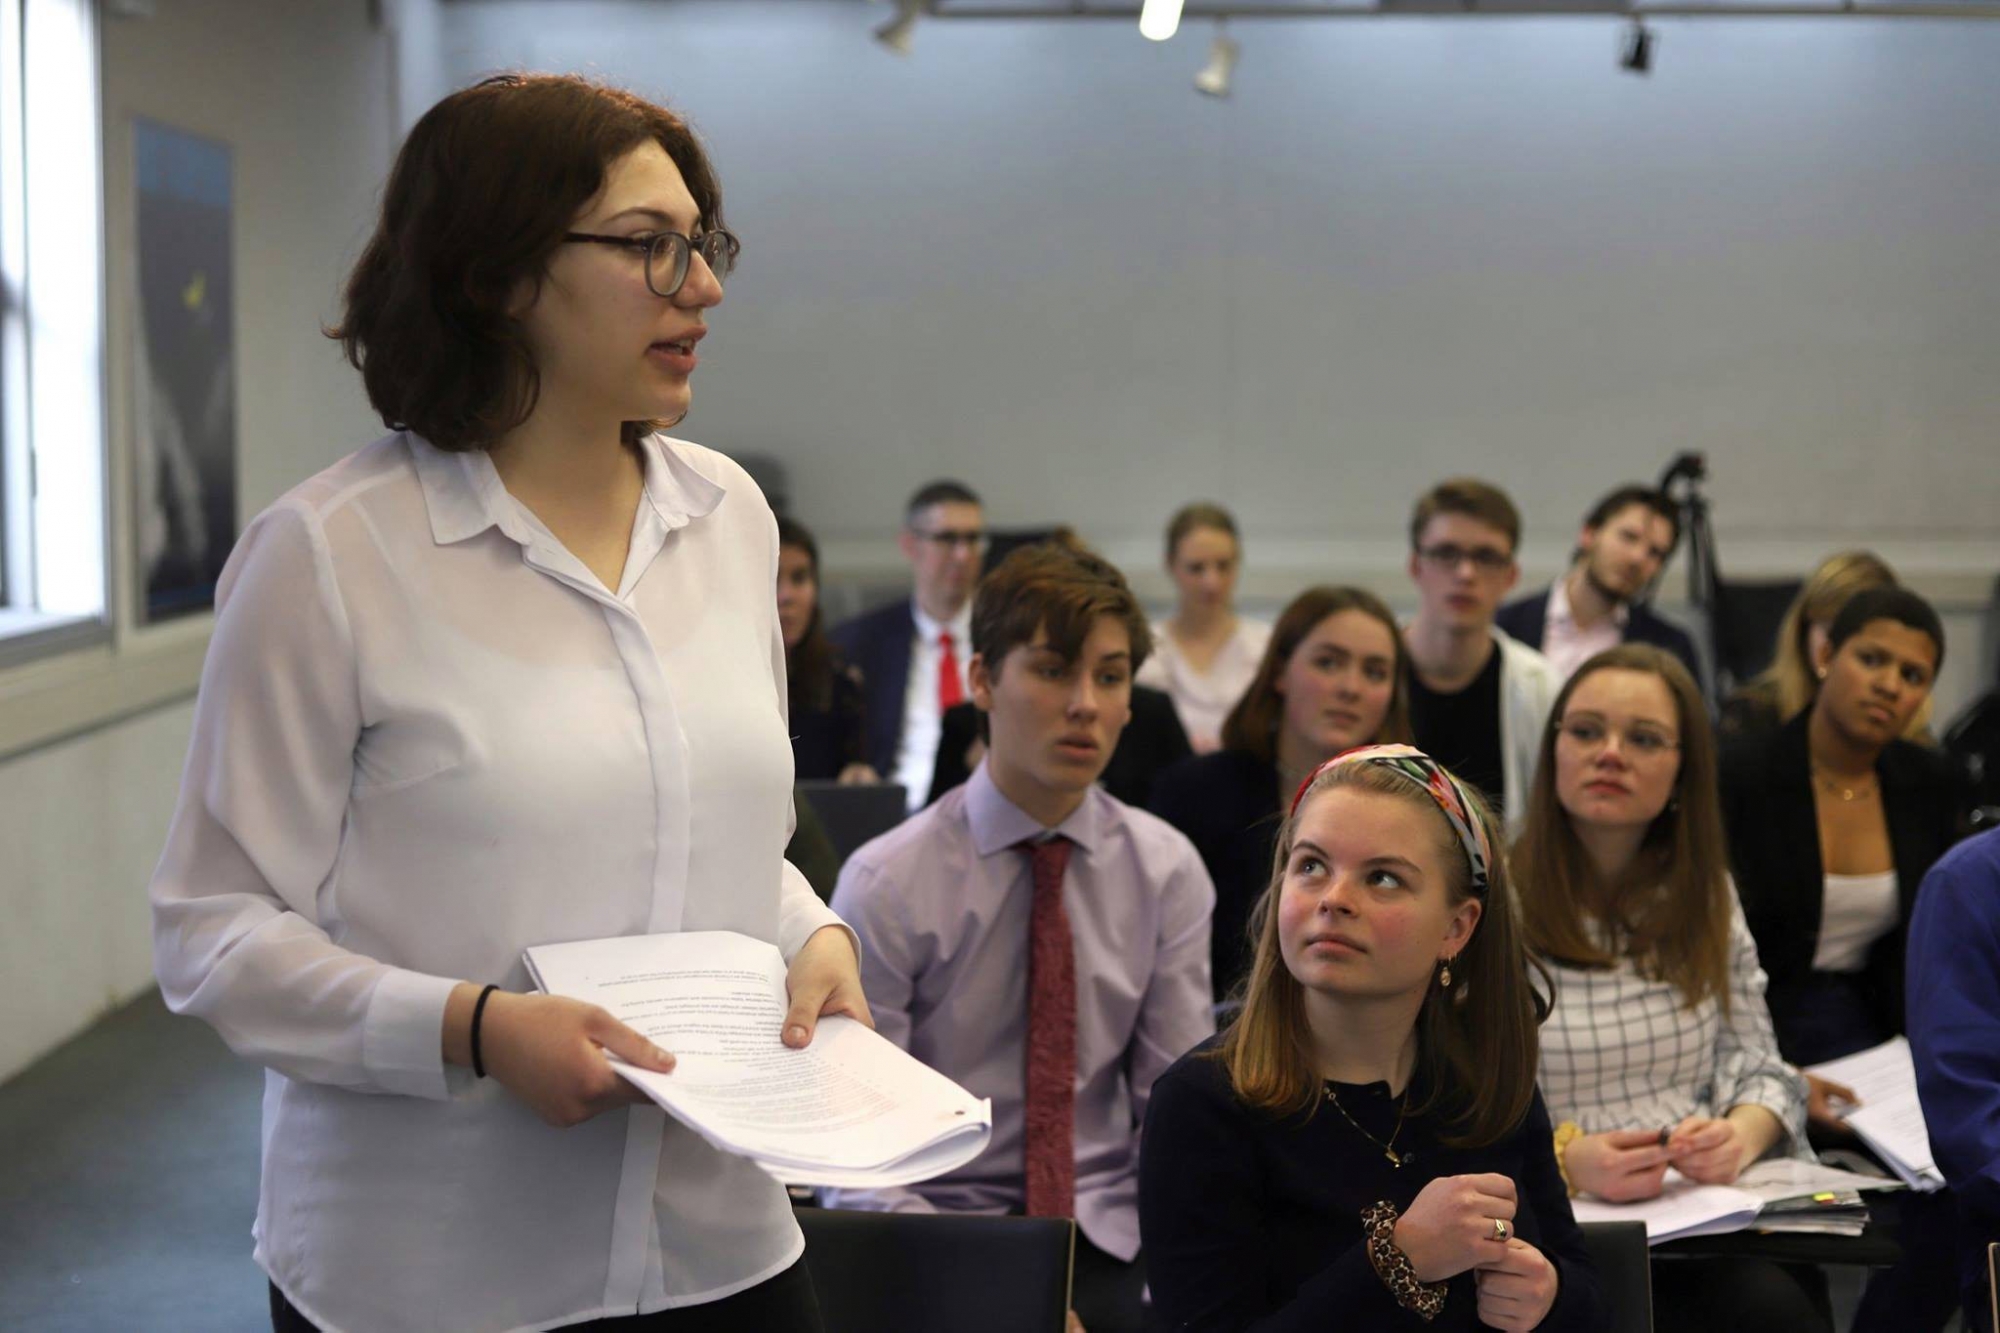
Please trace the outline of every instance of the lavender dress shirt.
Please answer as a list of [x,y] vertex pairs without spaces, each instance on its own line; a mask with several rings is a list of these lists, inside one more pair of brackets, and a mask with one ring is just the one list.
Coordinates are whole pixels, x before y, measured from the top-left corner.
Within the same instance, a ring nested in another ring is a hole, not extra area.
[[1075,1129],[1077,1222],[1097,1247],[1128,1262],[1140,1249],[1136,1206],[1140,1127],[1154,1080],[1179,1056],[1213,1033],[1208,949],[1214,889],[1192,844],[1165,822],[1095,789],[1060,827],[1049,831],[1000,793],[982,763],[969,780],[902,825],[860,848],[842,869],[833,909],[861,937],[863,984],[880,1033],[994,1105],[994,1134],[985,1152],[957,1172],[906,1189],[828,1191],[829,1206],[895,1211],[1003,1213],[1022,1209],[1025,1199],[1023,1134],[1031,860],[1016,844],[1057,832],[1076,843],[1063,888],[1076,957],[1078,1015]]

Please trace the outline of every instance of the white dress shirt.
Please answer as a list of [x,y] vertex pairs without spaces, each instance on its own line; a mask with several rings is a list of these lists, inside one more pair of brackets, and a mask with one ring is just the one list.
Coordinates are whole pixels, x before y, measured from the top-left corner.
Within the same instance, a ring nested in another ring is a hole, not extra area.
[[1576,620],[1567,589],[1568,577],[1562,577],[1553,582],[1548,598],[1541,651],[1555,670],[1560,681],[1566,681],[1586,661],[1600,652],[1618,646],[1623,640],[1630,613],[1629,607],[1621,602],[1615,606],[1610,618],[1590,628],[1581,627]]
[[1192,745],[1200,753],[1218,748],[1224,722],[1253,679],[1269,641],[1272,626],[1238,616],[1235,629],[1205,671],[1198,670],[1181,652],[1164,621],[1152,624],[1153,650],[1135,677],[1136,682],[1168,693]]
[[775,523],[757,488],[735,463],[693,444],[651,437],[625,572],[613,594],[507,493],[485,453],[450,454],[401,432],[381,439],[296,488],[251,522],[223,573],[179,804],[152,887],[155,966],[169,1006],[212,1023],[236,1052],[267,1067],[255,1257],[297,1308],[327,1330],[534,1329],[717,1299],[781,1273],[804,1245],[781,1187],[746,1160],[719,1153],[652,1106],[615,1111],[568,1130],[551,1128],[495,1083],[441,1061],[445,998],[461,979],[526,990],[525,945],[635,933],[729,929],[777,944],[788,958],[834,917],[781,855],[792,826],[783,649],[773,599]]
[[938,703],[942,658],[941,633],[951,632],[962,698],[969,698],[969,675],[971,602],[966,603],[951,622],[942,622],[930,616],[912,600],[912,615],[916,625],[903,709],[903,721],[893,781],[903,784],[910,813],[924,808],[933,781],[942,728],[942,711]]

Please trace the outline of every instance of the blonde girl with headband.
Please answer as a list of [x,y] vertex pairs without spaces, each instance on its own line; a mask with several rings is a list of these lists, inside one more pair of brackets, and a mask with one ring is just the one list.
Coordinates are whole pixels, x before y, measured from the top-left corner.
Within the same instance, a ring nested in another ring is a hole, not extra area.
[[1605,1322],[1597,1283],[1553,1156],[1550,1123],[1535,1088],[1536,1028],[1545,1007],[1529,981],[1492,814],[1478,796],[1423,753],[1404,744],[1351,749],[1319,766],[1298,789],[1279,834],[1270,883],[1254,914],[1256,947],[1242,1010],[1224,1031],[1176,1063],[1155,1084],[1146,1117],[1140,1175],[1140,1220],[1154,1302],[1167,1327],[1190,1330],[1367,1328],[1595,1330]]

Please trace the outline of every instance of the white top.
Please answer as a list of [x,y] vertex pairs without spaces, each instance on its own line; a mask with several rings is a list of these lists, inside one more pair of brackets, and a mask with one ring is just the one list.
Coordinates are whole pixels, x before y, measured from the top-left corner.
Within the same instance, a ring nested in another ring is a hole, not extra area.
[[534,1329],[717,1299],[782,1272],[804,1248],[782,1188],[748,1161],[718,1153],[652,1106],[611,1112],[569,1130],[548,1127],[497,1084],[441,1062],[445,998],[460,979],[526,990],[525,945],[644,932],[729,929],[777,944],[788,958],[834,917],[781,855],[792,828],[783,649],[774,604],[776,525],[758,489],[735,463],[691,443],[650,438],[625,573],[614,596],[506,491],[485,453],[448,454],[404,432],[377,441],[296,488],[251,522],[223,572],[180,799],[152,888],[155,967],[169,1006],[211,1022],[237,1053],[267,1066],[255,1257],[294,1305],[327,1330]]
[[1217,749],[1224,721],[1253,680],[1271,635],[1271,625],[1238,616],[1234,632],[1217,653],[1206,674],[1197,670],[1183,655],[1163,620],[1152,625],[1153,651],[1134,678],[1137,683],[1165,691],[1170,696],[1189,739],[1198,753]]
[[969,677],[971,605],[969,601],[949,624],[932,618],[913,600],[911,609],[916,631],[912,641],[910,670],[906,685],[902,727],[893,780],[904,785],[908,810],[913,813],[925,806],[933,779],[942,730],[938,688],[942,657],[940,635],[948,630],[953,635],[953,648],[963,698],[969,698]]
[[1630,613],[1629,606],[1621,601],[1616,605],[1610,618],[1587,630],[1577,625],[1567,590],[1567,576],[1553,582],[1548,598],[1541,651],[1555,671],[1559,680],[1565,681],[1586,661],[1600,652],[1622,644]]
[[1826,874],[1821,925],[1813,963],[1814,971],[1857,972],[1865,968],[1867,956],[1874,943],[1895,928],[1900,914],[1897,873],[1892,869],[1874,874],[1860,875]]

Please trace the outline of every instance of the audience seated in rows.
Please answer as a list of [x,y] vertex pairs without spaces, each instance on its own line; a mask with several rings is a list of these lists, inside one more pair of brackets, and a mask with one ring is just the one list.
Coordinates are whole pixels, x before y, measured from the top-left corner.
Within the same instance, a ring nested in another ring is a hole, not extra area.
[[860,937],[864,988],[880,1033],[994,1105],[994,1137],[979,1158],[946,1176],[901,1189],[829,1191],[832,1205],[881,1209],[1075,1216],[1079,1231],[1073,1305],[1090,1333],[1142,1329],[1144,1276],[1135,1200],[1140,1127],[1154,1080],[1173,1060],[1212,1032],[1208,931],[1215,896],[1198,856],[1184,837],[1156,817],[1123,804],[1095,785],[1128,718],[1131,677],[1148,653],[1148,628],[1138,603],[1115,567],[1085,551],[1049,542],[1013,553],[980,584],[970,620],[969,686],[991,730],[987,754],[966,784],[855,853],[842,871],[833,906]]
[[966,697],[970,604],[986,540],[983,511],[978,496],[960,482],[936,481],[921,487],[907,503],[898,545],[914,571],[912,599],[894,602],[838,626],[831,636],[848,661],[861,669],[865,686],[868,764],[889,780],[903,784],[912,812],[922,806],[930,789],[943,712]]
[[880,781],[880,774],[867,762],[864,686],[860,670],[845,660],[823,630],[820,602],[819,546],[809,529],[794,518],[778,517],[777,611],[785,647],[788,694],[788,721],[797,780]]
[[1644,601],[1678,543],[1681,528],[1678,504],[1657,489],[1634,484],[1618,487],[1596,503],[1583,520],[1569,569],[1546,591],[1506,604],[1495,617],[1500,629],[1546,655],[1559,678],[1567,679],[1590,656],[1623,642],[1649,643],[1671,652],[1699,681],[1702,673],[1692,638],[1682,629],[1652,611]]
[[[1727,1184],[1767,1153],[1810,1155],[1805,1139],[1805,1084],[1780,1055],[1764,1000],[1766,979],[1731,885],[1717,799],[1715,742],[1699,689],[1679,660],[1650,645],[1627,644],[1590,658],[1565,684],[1543,742],[1525,823],[1512,857],[1526,942],[1552,975],[1552,1011],[1540,1034],[1540,1083],[1556,1129],[1556,1149],[1572,1188],[1614,1203],[1658,1197],[1669,1167],[1697,1183]],[[1749,1259],[1680,1259],[1654,1263],[1655,1326],[1667,1333],[1728,1327],[1831,1328],[1824,1284],[1817,1274]]]
[[1257,911],[1257,948],[1243,1006],[1217,1040],[1203,1043],[1159,1078],[1146,1119],[1139,1208],[1155,1303],[1167,1328],[1599,1330],[1605,1324],[1597,1282],[1552,1152],[1551,1126],[1534,1082],[1538,1000],[1529,981],[1494,820],[1479,797],[1415,749],[1401,745],[1352,750],[1320,767],[1295,799],[1279,833],[1280,856]]
[[1907,1019],[1919,1090],[1934,1156],[1958,1205],[1958,1282],[1967,1328],[1995,1333],[1986,1247],[2000,1243],[2000,828],[1961,843],[1932,866],[1919,892],[1909,929]]
[[[1963,832],[1965,802],[1956,767],[1935,750],[1900,739],[1928,698],[1945,650],[1942,625],[1931,606],[1905,588],[1877,587],[1851,596],[1814,648],[1814,694],[1803,712],[1776,730],[1738,738],[1727,750],[1721,783],[1732,859],[1747,919],[1771,979],[1770,1006],[1784,1055],[1798,1065],[1813,1064],[1864,1050],[1904,1032],[1905,930],[1925,873]],[[1942,1329],[1954,1307],[1952,1201],[1943,1193],[1893,1199],[1904,1253],[1901,1263],[1872,1277],[1857,1314],[1855,1329]],[[1821,1086],[1817,1119],[1829,1133],[1840,1133]]]
[[1165,691],[1171,697],[1196,754],[1219,749],[1224,720],[1251,681],[1272,631],[1270,626],[1237,614],[1233,600],[1242,558],[1237,524],[1230,512],[1210,502],[1187,505],[1174,515],[1167,529],[1165,566],[1176,588],[1176,607],[1172,616],[1151,626],[1155,648],[1138,677],[1138,683]]
[[1382,741],[1408,742],[1410,734],[1398,628],[1388,608],[1362,589],[1319,587],[1300,594],[1281,612],[1254,676],[1224,724],[1220,751],[1187,759],[1159,776],[1150,808],[1189,837],[1208,869],[1217,897],[1211,945],[1217,999],[1229,998],[1247,975],[1254,945],[1248,930],[1252,907],[1270,883],[1274,850],[1283,813],[1300,783],[1324,761],[1346,749]]
[[1560,681],[1547,659],[1494,625],[1494,614],[1520,576],[1515,556],[1520,534],[1519,512],[1505,493],[1484,481],[1463,477],[1438,484],[1418,501],[1411,522],[1409,572],[1419,594],[1420,609],[1404,628],[1412,724],[1417,745],[1481,790],[1511,824],[1516,823],[1532,776],[1536,751]]

